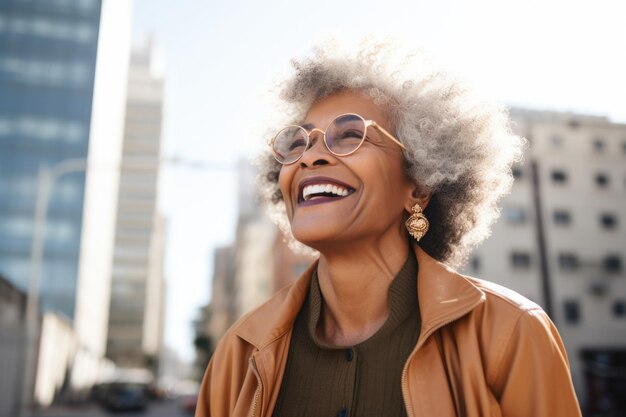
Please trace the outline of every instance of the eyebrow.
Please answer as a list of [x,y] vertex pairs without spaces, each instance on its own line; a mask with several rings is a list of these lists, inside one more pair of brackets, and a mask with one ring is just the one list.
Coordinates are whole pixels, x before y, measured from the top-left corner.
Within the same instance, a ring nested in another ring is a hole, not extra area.
[[305,130],[310,131],[315,128],[315,125],[311,123],[304,123],[306,124],[301,124],[301,128],[302,126]]

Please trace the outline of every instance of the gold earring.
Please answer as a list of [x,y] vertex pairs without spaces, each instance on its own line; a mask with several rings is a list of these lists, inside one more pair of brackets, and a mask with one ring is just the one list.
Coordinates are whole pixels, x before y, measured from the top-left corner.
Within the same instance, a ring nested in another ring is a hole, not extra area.
[[415,203],[412,207],[413,214],[409,217],[405,223],[405,225],[409,233],[415,240],[419,242],[427,232],[429,227],[429,222],[425,215],[422,213],[422,209],[418,203]]

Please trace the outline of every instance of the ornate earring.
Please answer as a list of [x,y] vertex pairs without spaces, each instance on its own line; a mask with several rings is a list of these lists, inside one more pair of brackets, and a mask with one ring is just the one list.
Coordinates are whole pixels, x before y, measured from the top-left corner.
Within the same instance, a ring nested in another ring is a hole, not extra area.
[[427,232],[429,227],[429,222],[425,215],[422,213],[422,209],[418,203],[415,203],[412,207],[413,214],[409,217],[405,223],[405,225],[409,233],[415,240],[419,242]]

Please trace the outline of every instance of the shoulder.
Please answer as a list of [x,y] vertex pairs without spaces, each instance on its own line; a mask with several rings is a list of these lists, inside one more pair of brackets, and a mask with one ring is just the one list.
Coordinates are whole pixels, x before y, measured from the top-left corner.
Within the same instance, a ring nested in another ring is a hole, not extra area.
[[490,281],[467,276],[462,276],[485,294],[485,299],[487,303],[500,305],[503,309],[512,311],[526,312],[532,310],[543,310],[539,305],[513,290]]
[[541,306],[518,293],[501,285],[485,280],[463,276],[485,294],[484,302],[474,310],[475,319],[483,325],[493,326],[494,340],[499,340],[504,343],[514,338],[521,337],[532,334],[537,337],[539,333],[559,336],[556,328],[551,320]]
[[217,384],[222,385],[227,381],[231,381],[236,386],[242,383],[247,371],[249,359],[266,345],[268,340],[274,340],[287,333],[288,329],[286,323],[290,320],[285,314],[285,305],[289,304],[289,299],[294,297],[293,292],[298,283],[294,283],[275,294],[265,302],[239,318],[225,333],[217,345],[213,354],[205,377]]
[[473,312],[473,320],[487,333],[482,347],[490,352],[492,362],[490,367],[492,380],[497,381],[505,375],[514,357],[525,356],[528,360],[527,366],[541,364],[545,366],[551,366],[555,363],[560,363],[567,369],[568,361],[564,345],[555,326],[549,317],[539,305],[516,292],[500,285],[485,280],[469,277],[464,277],[482,291],[485,295],[485,302]]
[[470,323],[482,332],[486,331],[489,336],[486,340],[487,344],[506,344],[517,333],[525,333],[529,331],[543,331],[556,332],[554,325],[541,306],[518,293],[501,285],[485,280],[458,274],[459,278],[465,280],[482,293],[482,302],[476,305],[474,309],[460,321]]
[[257,385],[257,380],[250,366],[250,361],[262,347],[264,338],[274,331],[275,321],[274,315],[282,309],[294,286],[280,291],[263,304],[243,316],[230,327],[219,342],[207,366],[200,391],[196,415],[230,415],[240,401],[246,404],[250,401],[244,399],[253,398]]
[[231,331],[254,344],[262,343],[257,340],[259,335],[277,328],[280,331],[282,327],[280,322],[287,317],[281,316],[285,309],[285,305],[293,295],[294,288],[295,284],[291,284],[273,295],[266,301],[245,314],[233,324]]
[[485,301],[481,309],[476,312],[483,323],[489,323],[487,334],[482,346],[488,353],[489,361],[486,366],[486,374],[491,387],[500,404],[503,414],[519,413],[525,410],[521,415],[550,416],[581,416],[571,379],[566,349],[555,325],[543,309],[535,303],[512,290],[488,281],[466,277],[485,294]]

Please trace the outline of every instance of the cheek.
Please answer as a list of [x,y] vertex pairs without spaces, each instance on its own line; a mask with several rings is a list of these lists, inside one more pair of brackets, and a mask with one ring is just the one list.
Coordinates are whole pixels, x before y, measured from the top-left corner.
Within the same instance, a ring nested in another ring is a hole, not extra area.
[[293,172],[287,167],[283,166],[279,172],[278,183],[281,192],[286,205],[290,205],[290,193],[293,176]]
[[408,178],[401,161],[396,164],[386,164],[382,169],[385,174],[381,176],[383,183],[383,192],[387,193],[390,200],[402,202],[411,195],[413,188],[413,182]]

